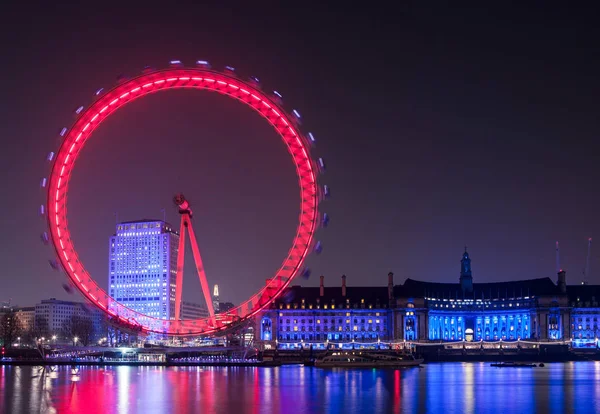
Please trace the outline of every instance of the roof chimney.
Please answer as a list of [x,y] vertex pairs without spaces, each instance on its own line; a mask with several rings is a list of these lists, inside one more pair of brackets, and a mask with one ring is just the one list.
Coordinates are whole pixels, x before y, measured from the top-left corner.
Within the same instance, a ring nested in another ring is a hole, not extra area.
[[388,300],[390,301],[390,305],[393,301],[393,272],[389,272],[388,275]]
[[320,277],[320,296],[323,297],[324,295],[324,277],[322,274]]
[[345,297],[346,295],[346,275],[342,275],[342,296]]

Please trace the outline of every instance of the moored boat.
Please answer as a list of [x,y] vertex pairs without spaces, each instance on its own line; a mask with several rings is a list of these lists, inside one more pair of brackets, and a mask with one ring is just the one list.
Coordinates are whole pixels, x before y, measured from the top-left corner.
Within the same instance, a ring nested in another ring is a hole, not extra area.
[[333,351],[314,361],[314,366],[319,367],[350,367],[355,368],[359,367],[366,368],[394,368],[419,366],[423,361],[423,359],[417,359],[411,354],[393,354],[373,353],[361,351]]
[[521,367],[530,368],[535,367],[538,365],[532,363],[528,363],[510,362],[501,362],[499,363],[494,363],[490,364],[490,366],[495,367],[500,367],[519,368],[523,368]]

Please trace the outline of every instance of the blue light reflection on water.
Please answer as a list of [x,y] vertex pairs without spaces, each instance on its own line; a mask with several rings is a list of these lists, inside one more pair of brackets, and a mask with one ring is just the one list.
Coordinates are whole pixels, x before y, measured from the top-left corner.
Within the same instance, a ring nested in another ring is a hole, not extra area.
[[69,367],[59,367],[57,371],[43,375],[38,367],[0,367],[0,413],[54,412],[117,413],[269,413],[385,413],[389,412],[424,413],[587,413],[600,412],[600,362],[550,363],[543,368],[492,368],[486,363],[459,363],[429,364],[424,367],[400,370],[344,369],[327,370],[294,366],[271,368],[133,367],[82,367],[76,376]]

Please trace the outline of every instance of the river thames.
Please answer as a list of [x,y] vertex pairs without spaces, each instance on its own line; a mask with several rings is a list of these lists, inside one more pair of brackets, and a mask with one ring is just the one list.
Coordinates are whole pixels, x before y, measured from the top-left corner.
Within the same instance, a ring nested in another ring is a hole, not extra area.
[[246,367],[240,368],[214,367],[83,367],[74,375],[70,367],[58,367],[55,372],[44,372],[39,367],[0,366],[0,412],[7,413],[281,413],[457,413],[600,413],[600,362],[549,363],[545,367],[527,368],[493,368],[487,363],[440,363],[399,370],[349,369],[322,369],[298,366],[287,366],[267,368]]

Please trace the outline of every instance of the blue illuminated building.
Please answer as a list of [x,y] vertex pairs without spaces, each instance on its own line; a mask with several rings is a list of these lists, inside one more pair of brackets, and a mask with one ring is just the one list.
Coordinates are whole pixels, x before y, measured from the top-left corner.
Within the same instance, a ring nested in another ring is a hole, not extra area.
[[570,326],[572,343],[573,347],[582,348],[598,348],[598,338],[600,338],[600,286],[596,285],[577,285],[573,286],[569,286],[567,290],[568,294],[569,306],[571,310],[571,315]]
[[307,287],[293,286],[268,310],[263,312],[257,319],[260,339],[267,348],[278,347],[284,349],[291,349],[311,346],[322,349],[328,346],[345,347],[376,346],[383,341],[387,342],[393,338],[391,323],[392,314],[389,307],[393,286],[391,282],[388,287],[346,287],[346,276],[342,276],[340,287],[324,287],[324,276],[321,276],[320,287]]
[[175,286],[177,255],[179,236],[167,222],[156,220],[142,220],[117,224],[116,233],[109,240],[109,282],[108,291],[110,296],[129,308],[149,316],[164,319],[173,319],[175,311]]
[[566,273],[562,270],[558,273],[556,283],[549,277],[504,282],[474,283],[470,254],[465,250],[462,255],[458,283],[434,283],[407,278],[402,285],[393,285],[393,273],[388,274],[388,286],[347,287],[344,275],[340,287],[325,287],[322,275],[320,288],[293,286],[267,310],[263,311],[256,320],[260,343],[266,348],[288,349],[292,348],[357,347],[413,341],[418,343],[467,342],[569,342],[575,347],[597,347],[600,334],[600,286],[579,285],[566,286]]

